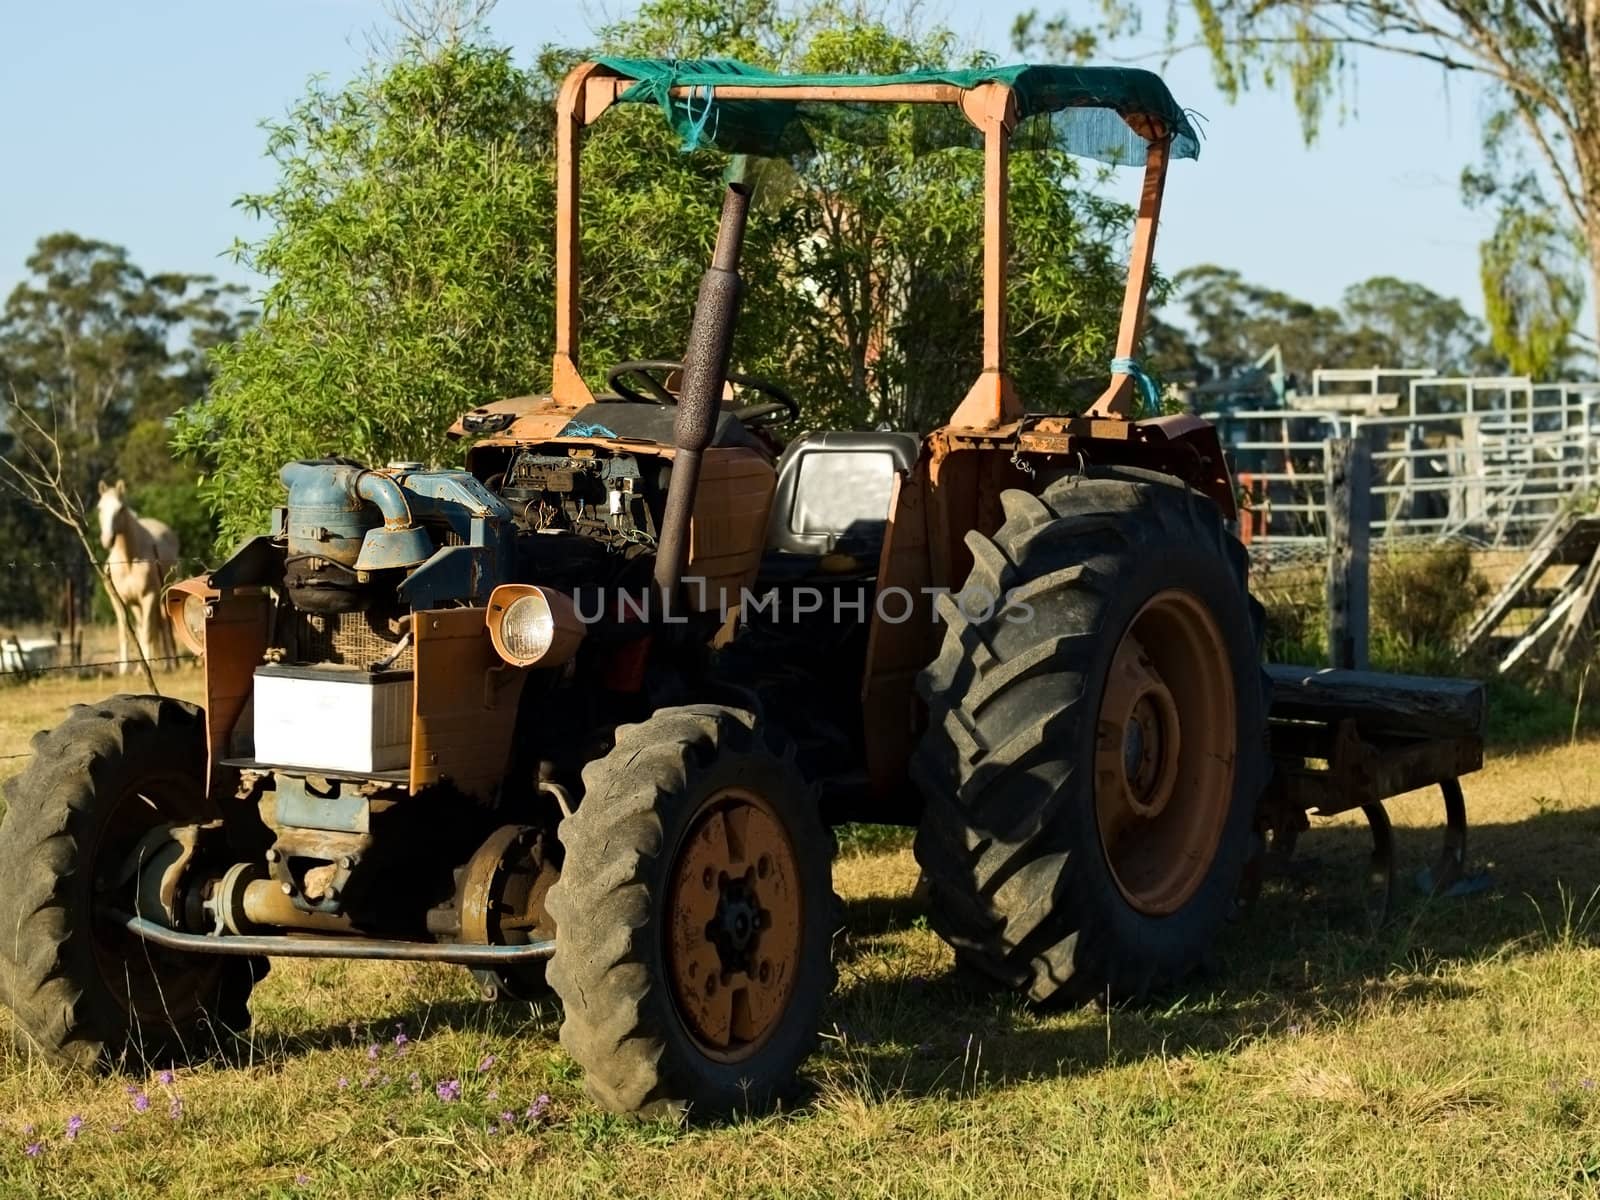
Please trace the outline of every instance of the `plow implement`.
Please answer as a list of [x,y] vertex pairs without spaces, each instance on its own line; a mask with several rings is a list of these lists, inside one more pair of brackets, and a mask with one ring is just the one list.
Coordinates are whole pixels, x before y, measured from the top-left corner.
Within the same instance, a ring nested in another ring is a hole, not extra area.
[[1487,707],[1482,683],[1474,681],[1273,664],[1266,669],[1271,688],[1269,747],[1275,769],[1261,808],[1266,851],[1248,884],[1253,892],[1266,874],[1286,872],[1299,834],[1309,827],[1309,817],[1330,817],[1359,808],[1367,820],[1373,840],[1369,908],[1375,924],[1385,919],[1393,905],[1396,884],[1393,837],[1385,801],[1413,791],[1438,786],[1444,806],[1445,828],[1438,860],[1423,877],[1432,894],[1443,894],[1465,880],[1466,816],[1460,777],[1481,767]]

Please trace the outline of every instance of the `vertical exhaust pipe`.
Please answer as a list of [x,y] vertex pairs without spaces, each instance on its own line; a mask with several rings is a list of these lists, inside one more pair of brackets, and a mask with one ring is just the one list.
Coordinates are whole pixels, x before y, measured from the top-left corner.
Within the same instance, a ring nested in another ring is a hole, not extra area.
[[674,458],[653,576],[666,614],[673,612],[687,556],[688,529],[696,498],[702,453],[712,439],[724,388],[742,288],[738,270],[750,200],[750,188],[742,177],[743,157],[734,159],[724,197],[717,241],[711,265],[702,279],[690,330],[674,426]]

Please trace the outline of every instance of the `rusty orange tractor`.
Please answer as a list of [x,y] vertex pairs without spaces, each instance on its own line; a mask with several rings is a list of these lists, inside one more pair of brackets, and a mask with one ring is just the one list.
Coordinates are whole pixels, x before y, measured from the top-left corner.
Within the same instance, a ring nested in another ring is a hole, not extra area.
[[[1260,665],[1261,609],[1249,596],[1229,473],[1213,427],[1192,415],[1132,415],[1148,383],[1135,360],[1168,161],[1197,152],[1190,124],[1159,79],[1145,71],[1020,67],[885,77],[772,75],[737,63],[605,59],[576,68],[558,97],[557,321],[551,394],[493,402],[460,418],[464,470],[326,460],[288,464],[272,528],[169,597],[176,626],[204,657],[205,705],[132,695],[73,710],[14,786],[0,841],[0,919],[5,995],[25,1043],[50,1060],[84,1066],[200,1050],[248,1020],[247,995],[272,956],[434,960],[471,967],[489,994],[558,994],[564,1042],[598,1103],[619,1112],[724,1111],[782,1097],[813,1047],[832,980],[831,826],[844,820],[913,823],[933,924],[966,966],[1039,1002],[1139,995],[1192,969],[1244,892],[1268,844],[1292,839],[1313,791],[1324,809],[1382,800],[1349,755],[1398,753],[1363,726],[1297,719],[1291,771],[1269,787],[1268,683]],[[776,432],[800,410],[779,382],[730,372],[749,190],[742,155],[788,151],[838,112],[855,115],[906,105],[984,148],[983,369],[948,422],[932,432]],[[689,136],[734,151],[716,245],[681,359],[614,364],[607,394],[593,395],[579,364],[579,168],[582,131],[617,104],[655,103]],[[1064,148],[1144,168],[1126,294],[1108,386],[1086,412],[1052,416],[1056,398],[1018,396],[1006,362],[1007,160],[1014,138],[1042,128]],[[1470,730],[1452,767],[1471,768]]]

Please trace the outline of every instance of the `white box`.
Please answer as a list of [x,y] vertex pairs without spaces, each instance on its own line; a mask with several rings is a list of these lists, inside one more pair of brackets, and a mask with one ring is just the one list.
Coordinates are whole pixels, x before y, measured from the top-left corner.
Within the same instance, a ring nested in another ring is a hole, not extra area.
[[407,768],[411,749],[413,679],[411,671],[369,672],[353,667],[266,665],[255,671],[254,720],[255,759],[264,764],[360,774]]

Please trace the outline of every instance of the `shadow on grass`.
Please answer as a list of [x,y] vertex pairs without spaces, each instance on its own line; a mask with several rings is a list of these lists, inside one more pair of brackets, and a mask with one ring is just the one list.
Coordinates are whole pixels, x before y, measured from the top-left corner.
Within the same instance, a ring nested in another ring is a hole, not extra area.
[[1374,932],[1367,916],[1363,883],[1372,842],[1363,825],[1316,827],[1302,839],[1296,875],[1268,882],[1258,903],[1225,930],[1204,968],[1166,992],[1137,1005],[1043,1012],[956,969],[919,975],[905,935],[921,925],[924,913],[909,897],[870,896],[846,902],[847,943],[837,955],[842,981],[828,1017],[836,1024],[824,1072],[863,1095],[952,1096],[1161,1056],[1232,1053],[1261,1040],[1296,1036],[1304,1027],[1334,1025],[1363,1013],[1448,1004],[1469,999],[1476,987],[1455,968],[1525,955],[1553,945],[1600,941],[1600,915],[1585,919],[1582,909],[1600,886],[1600,809],[1545,812],[1523,821],[1474,827],[1469,834],[1469,861],[1491,872],[1491,889],[1461,898],[1428,898],[1417,889],[1415,872],[1435,860],[1440,829],[1397,827],[1396,904],[1388,923]]
[[[1302,872],[1267,884],[1258,903],[1225,930],[1204,968],[1174,990],[1112,1009],[1039,1010],[953,967],[927,968],[931,943],[922,906],[908,894],[877,894],[850,898],[844,905],[845,930],[834,948],[840,983],[827,1009],[823,1051],[810,1073],[822,1091],[844,1088],[864,1097],[960,1097],[1034,1080],[1183,1054],[1229,1054],[1264,1040],[1294,1037],[1303,1027],[1335,1025],[1369,1010],[1391,1011],[1470,1000],[1475,987],[1452,968],[1530,954],[1555,944],[1595,941],[1600,928],[1573,918],[1600,882],[1600,809],[1545,812],[1523,821],[1473,828],[1468,858],[1494,875],[1490,891],[1460,899],[1424,897],[1412,883],[1415,870],[1435,859],[1439,829],[1397,826],[1397,905],[1389,922],[1375,933],[1369,925],[1362,888],[1371,842],[1363,825],[1316,827],[1301,840]],[[538,1038],[553,1042],[560,1023],[555,1001],[485,1003],[436,975],[423,992],[366,1017],[374,1031],[402,1026],[415,1037],[448,1028],[481,1030],[495,1039]],[[291,1057],[353,1043],[346,1023],[279,1036],[274,1049]]]

